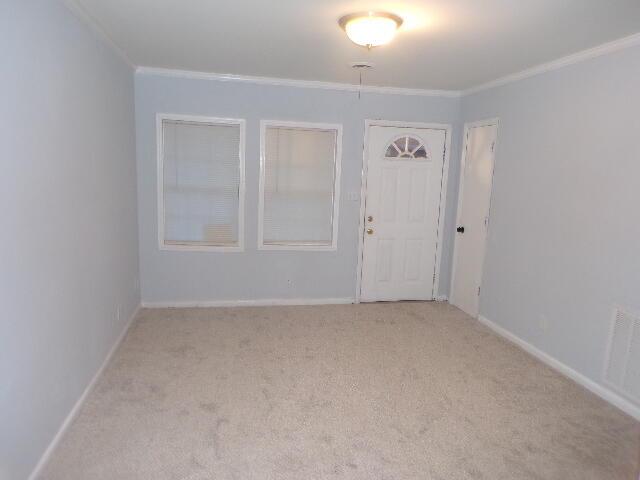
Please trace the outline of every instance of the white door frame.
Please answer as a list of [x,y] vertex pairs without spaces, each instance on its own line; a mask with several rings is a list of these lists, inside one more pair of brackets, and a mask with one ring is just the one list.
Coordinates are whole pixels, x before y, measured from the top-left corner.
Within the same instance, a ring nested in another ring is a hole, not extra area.
[[364,244],[366,196],[367,190],[368,154],[369,131],[371,126],[433,129],[445,131],[445,147],[439,207],[437,234],[434,289],[434,297],[438,301],[441,256],[442,252],[442,243],[446,205],[446,196],[452,128],[451,124],[394,121],[377,119],[366,119],[364,126],[363,160],[361,178],[360,211],[360,216],[358,233],[359,237],[357,265],[357,278],[355,303],[360,303],[361,299],[362,271]]
[[[487,233],[487,238],[483,253],[483,265],[480,278],[480,297],[482,293],[481,287],[488,240],[488,233],[490,224],[491,208],[491,203],[493,195],[493,180],[495,171],[496,155],[495,154],[499,138],[498,134],[500,122],[498,117],[487,119],[465,123],[464,128],[459,175],[459,183],[457,203],[456,223],[455,227],[459,226],[462,213],[462,203],[464,187],[464,174],[467,157],[468,137],[469,131],[473,128],[487,126],[496,126],[496,142],[494,146],[493,157],[493,166],[491,174],[491,192],[489,202]],[[450,285],[450,295],[449,302],[453,304],[453,299],[457,260],[457,253],[459,236],[455,234],[454,241],[454,246],[452,254],[452,265]]]

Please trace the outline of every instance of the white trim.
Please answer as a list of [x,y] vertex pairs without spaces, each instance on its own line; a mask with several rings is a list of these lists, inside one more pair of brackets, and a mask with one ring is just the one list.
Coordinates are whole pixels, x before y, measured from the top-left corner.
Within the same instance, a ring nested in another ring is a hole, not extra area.
[[[167,251],[225,252],[244,252],[244,246],[245,190],[245,155],[246,121],[241,119],[210,117],[189,115],[158,113],[156,117],[156,137],[157,167],[156,172],[157,182],[158,246],[160,250]],[[238,217],[238,244],[232,246],[197,244],[188,243],[182,244],[167,244],[164,240],[164,195],[163,190],[164,186],[163,171],[164,141],[163,120],[179,121],[217,125],[236,125],[240,127],[239,150],[239,194]]]
[[470,122],[465,122],[464,126],[466,131],[468,129],[486,126],[499,126],[500,122],[499,116]]
[[426,89],[349,84],[345,83],[244,75],[228,74],[142,66],[136,66],[121,47],[119,47],[94,18],[87,13],[75,0],[63,0],[64,5],[82,21],[98,34],[137,74],[228,82],[233,82],[303,88],[308,88],[380,94],[457,98],[462,97],[555,70],[613,52],[640,45],[640,32],[609,42],[496,79],[461,91],[456,90]]
[[140,66],[136,67],[136,74],[217,81],[224,82],[235,82],[266,85],[324,89],[331,90],[383,94],[458,98],[528,78],[624,49],[640,45],[640,33],[631,35],[548,62],[460,91],[454,90],[442,90],[373,86],[306,80],[212,73]]
[[433,297],[437,298],[439,293],[441,265],[443,246],[444,232],[444,228],[447,206],[447,197],[448,177],[450,165],[450,156],[452,136],[452,128],[449,124],[445,130],[445,150],[442,171],[438,223],[435,266],[435,276],[433,288]]
[[63,3],[72,14],[88,27],[105,43],[131,68],[135,70],[136,66],[122,48],[114,42],[112,38],[106,33],[97,20],[90,15],[76,0],[63,0]]
[[52,454],[80,411],[89,394],[91,393],[120,345],[124,339],[141,307],[140,303],[131,315],[120,334],[107,354],[104,360],[98,370],[93,377],[64,420],[28,478],[28,480],[35,480],[41,473]]
[[461,96],[460,91],[420,89],[363,85],[306,80],[227,74],[213,73],[194,71],[138,66],[135,74],[147,75],[226,82],[233,82],[264,85],[303,88],[310,88],[339,91],[357,92],[377,94],[406,95],[419,96],[457,98]]
[[[493,162],[491,176],[491,188],[488,213],[489,221],[486,233],[486,241],[488,241],[488,229],[490,224],[491,206],[491,200],[493,192],[493,180],[495,171],[496,155],[496,150],[498,141],[499,126],[500,122],[498,117],[483,120],[465,123],[464,128],[463,141],[459,173],[459,181],[455,229],[460,223],[462,212],[462,208],[464,188],[464,175],[467,157],[468,137],[469,131],[473,128],[488,126],[496,126],[496,139],[493,154]],[[450,304],[455,305],[454,289],[456,273],[458,245],[459,235],[454,235],[454,245],[452,255],[451,277],[449,288]],[[483,257],[480,288],[482,285],[482,272],[484,269],[484,260],[486,257],[487,246],[485,241],[485,247],[483,253]],[[473,317],[477,317],[478,312],[474,312]],[[479,309],[479,297],[478,306]]]
[[366,119],[364,123],[368,126],[397,127],[400,128],[432,129],[449,131],[452,127],[451,124],[436,123],[428,122],[420,122],[402,121],[378,119]]
[[517,345],[525,351],[552,368],[626,413],[637,420],[640,420],[640,406],[635,405],[611,390],[599,384],[526,341],[499,325],[480,315],[477,320],[486,326],[502,337]]
[[552,61],[535,66],[531,68],[490,81],[486,83],[472,87],[461,92],[461,96],[467,96],[478,92],[512,83],[578,63],[621,50],[640,45],[640,32],[632,35],[566,56]]
[[[318,123],[272,120],[260,120],[260,163],[258,209],[258,239],[257,250],[299,251],[337,251],[339,217],[342,149],[342,136],[343,126],[340,124]],[[265,135],[267,127],[281,127],[294,129],[335,131],[334,164],[334,188],[332,226],[332,239],[330,245],[299,244],[296,243],[264,244],[264,194],[265,172]]]
[[366,206],[367,181],[368,165],[369,133],[371,120],[365,120],[364,125],[364,137],[362,156],[361,178],[360,209],[359,222],[357,235],[358,239],[357,262],[356,289],[355,299],[357,304],[361,302],[362,276],[364,245],[365,220]]
[[434,299],[438,298],[443,237],[444,233],[444,222],[446,210],[446,197],[448,182],[448,175],[451,144],[452,126],[448,124],[414,122],[392,121],[373,119],[365,119],[365,125],[361,179],[360,210],[360,217],[358,231],[359,238],[357,259],[356,303],[360,303],[361,299],[362,275],[362,270],[364,247],[366,196],[367,188],[368,158],[369,130],[373,126],[445,130],[445,147],[440,198],[435,267],[435,277],[432,294]]
[[349,297],[341,297],[337,298],[314,298],[282,299],[264,299],[242,300],[198,300],[186,301],[182,300],[164,301],[142,301],[142,308],[199,308],[222,307],[240,307],[263,306],[283,306],[326,305],[352,304],[356,302],[355,298]]

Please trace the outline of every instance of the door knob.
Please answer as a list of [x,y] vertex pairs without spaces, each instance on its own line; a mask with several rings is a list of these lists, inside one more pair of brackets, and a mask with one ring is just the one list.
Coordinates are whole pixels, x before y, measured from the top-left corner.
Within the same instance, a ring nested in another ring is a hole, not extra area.
[[459,233],[464,233],[465,229],[465,227],[464,226],[461,226],[457,227],[456,231]]
[[368,228],[366,231],[366,233],[370,235],[373,234],[373,230],[372,228]]

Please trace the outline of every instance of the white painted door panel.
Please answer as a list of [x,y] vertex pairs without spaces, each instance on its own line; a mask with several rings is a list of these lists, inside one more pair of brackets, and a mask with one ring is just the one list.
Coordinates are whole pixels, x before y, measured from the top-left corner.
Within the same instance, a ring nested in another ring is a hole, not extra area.
[[[446,130],[434,129],[371,126],[369,130],[367,147],[368,165],[366,190],[364,246],[363,251],[361,301],[400,300],[430,300],[434,298],[433,289],[437,243],[437,236]],[[396,146],[389,146],[396,141]]]
[[[479,301],[488,225],[494,162],[494,152],[497,135],[497,124],[471,127],[467,129],[466,148],[460,187],[458,217],[458,232],[456,233],[451,303],[474,317],[478,315]],[[462,227],[465,232],[459,232]]]

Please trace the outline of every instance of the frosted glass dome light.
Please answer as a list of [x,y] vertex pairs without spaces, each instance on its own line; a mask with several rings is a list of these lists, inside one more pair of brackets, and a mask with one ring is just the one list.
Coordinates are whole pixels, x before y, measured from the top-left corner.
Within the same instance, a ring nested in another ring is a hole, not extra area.
[[402,25],[403,20],[398,16],[393,14],[381,12],[368,12],[362,13],[346,15],[339,20],[339,24],[345,31],[350,40],[359,45],[369,48],[389,43],[394,37],[398,28]]

